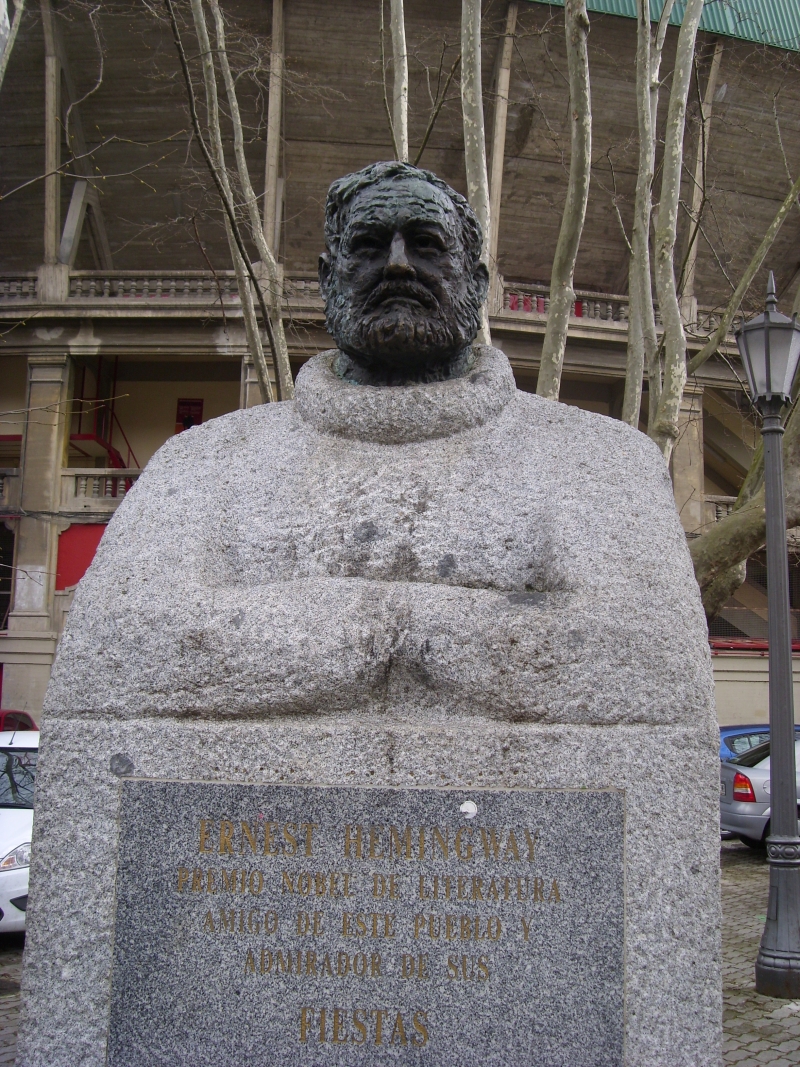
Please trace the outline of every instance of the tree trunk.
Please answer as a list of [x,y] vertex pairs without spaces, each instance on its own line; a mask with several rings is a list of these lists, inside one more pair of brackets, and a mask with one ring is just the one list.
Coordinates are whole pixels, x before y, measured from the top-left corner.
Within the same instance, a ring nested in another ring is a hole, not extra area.
[[[234,202],[226,166],[219,119],[219,106],[213,56],[201,0],[190,0],[201,55],[207,106],[207,121],[212,143],[212,161],[228,210],[232,214]],[[243,255],[234,236],[235,220],[226,212],[226,232],[237,279],[248,345],[257,373],[263,402],[270,402],[275,399],[264,355],[253,302],[249,276]]]
[[14,4],[15,10],[13,20],[0,57],[0,88],[2,87],[3,81],[10,57],[18,32],[25,6],[25,0],[14,0]]
[[397,158],[406,163],[409,158],[408,133],[408,61],[405,32],[403,0],[390,0],[390,25],[392,42],[394,83],[393,84],[393,126]]
[[662,389],[650,435],[658,445],[665,459],[669,461],[678,433],[679,408],[687,375],[686,360],[686,340],[677,292],[674,261],[684,149],[685,116],[693,66],[696,38],[705,0],[688,0],[679,34],[666,128],[661,190],[655,238],[655,277],[661,315],[664,326],[664,375]]
[[[718,579],[764,546],[766,537],[763,474],[759,477],[759,458],[757,454],[742,490],[735,510],[706,533],[690,542],[689,546],[697,580],[703,594],[707,613],[720,607],[719,586],[715,592],[714,586]],[[797,404],[791,411],[786,421],[783,448],[787,529],[800,525],[800,418]],[[747,491],[752,494],[739,507],[739,502]],[[712,596],[707,597],[707,591],[718,601],[714,606],[711,602]]]
[[492,135],[489,234],[487,257],[490,274],[490,301],[497,290],[498,273],[497,258],[504,165],[511,64],[518,11],[518,0],[510,0],[507,10],[505,32],[500,45],[500,61],[497,79],[495,108]]
[[585,218],[591,171],[591,132],[592,120],[587,41],[589,29],[586,0],[565,0],[565,23],[570,95],[571,154],[567,196],[551,275],[549,311],[537,387],[537,394],[551,400],[558,400],[568,327],[574,299],[573,280],[574,270]]
[[272,0],[272,28],[267,118],[267,136],[265,166],[263,215],[263,229],[265,241],[274,255],[277,248],[278,235],[276,231],[278,177],[280,153],[283,95],[284,35],[283,0]]
[[[462,0],[461,49],[461,94],[466,176],[468,199],[476,214],[481,225],[483,237],[482,257],[485,263],[487,258],[490,224],[490,200],[486,159],[484,118],[482,90],[481,22],[481,0]],[[481,328],[477,338],[482,343],[491,343],[486,305],[484,303]]]
[[639,140],[639,155],[631,246],[632,252],[629,273],[629,322],[625,393],[623,401],[622,420],[634,427],[639,426],[643,374],[646,366],[649,382],[650,420],[654,418],[661,391],[661,372],[653,302],[649,243],[652,208],[652,187],[654,174],[656,126],[660,85],[659,74],[666,29],[675,0],[666,0],[653,41],[651,29],[649,0],[637,0],[636,98]]
[[632,251],[629,269],[629,320],[625,388],[622,411],[622,420],[636,429],[639,425],[645,357],[642,296],[643,280],[650,286],[649,233],[653,172],[654,142],[650,106],[651,48],[649,0],[637,0],[636,102],[639,140],[639,155],[631,246]]
[[228,60],[223,19],[218,0],[209,0],[215,23],[217,42],[217,53],[224,80],[234,134],[234,147],[238,173],[250,225],[251,236],[257,249],[267,276],[270,306],[275,312],[274,328],[276,345],[276,365],[281,400],[293,399],[294,389],[287,344],[280,311],[281,296],[280,289],[280,277],[277,262],[265,239],[255,193],[252,186],[245,154],[243,129],[234,81]]

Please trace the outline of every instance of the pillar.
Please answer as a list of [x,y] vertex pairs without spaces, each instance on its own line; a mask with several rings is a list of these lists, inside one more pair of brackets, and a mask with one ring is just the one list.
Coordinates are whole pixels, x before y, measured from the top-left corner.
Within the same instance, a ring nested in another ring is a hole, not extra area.
[[21,459],[20,517],[17,523],[11,612],[8,621],[8,634],[3,643],[3,707],[40,713],[48,680],[57,638],[53,610],[57,556],[61,471],[64,464],[69,428],[68,418],[70,361],[65,352],[32,356],[28,358],[27,412]]

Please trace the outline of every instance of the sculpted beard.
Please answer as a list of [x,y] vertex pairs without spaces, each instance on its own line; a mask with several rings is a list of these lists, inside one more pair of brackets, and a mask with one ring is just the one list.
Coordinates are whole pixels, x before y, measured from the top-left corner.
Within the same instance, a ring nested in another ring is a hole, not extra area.
[[[326,298],[326,318],[329,329],[340,349],[355,357],[364,356],[376,359],[396,354],[406,356],[415,355],[423,362],[442,362],[459,354],[473,341],[480,325],[480,301],[471,282],[463,295],[454,294],[447,307],[443,307],[428,288],[415,282],[384,281],[361,302],[353,292],[343,294],[334,276]],[[406,303],[384,301],[388,295],[410,301]]]

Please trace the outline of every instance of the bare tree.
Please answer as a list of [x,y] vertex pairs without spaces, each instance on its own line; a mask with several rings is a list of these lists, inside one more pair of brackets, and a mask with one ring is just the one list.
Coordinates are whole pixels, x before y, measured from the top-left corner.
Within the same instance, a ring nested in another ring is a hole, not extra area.
[[552,269],[550,291],[550,306],[543,346],[537,388],[538,395],[553,400],[558,400],[569,321],[575,296],[573,286],[574,271],[587,208],[591,166],[591,142],[592,120],[587,40],[590,29],[585,0],[565,0],[565,27],[570,97],[571,156],[566,200]]
[[13,20],[8,28],[7,9],[3,3],[4,9],[3,13],[7,32],[4,36],[4,40],[0,41],[0,89],[2,86],[5,74],[10,57],[19,29],[25,6],[25,0],[13,0],[15,9]]
[[[487,261],[490,224],[490,198],[486,157],[482,83],[481,40],[481,0],[462,0],[461,45],[461,95],[466,178],[468,197],[481,225],[483,234],[482,258]],[[483,343],[491,343],[487,309],[484,303],[481,329],[477,338]]]
[[407,162],[409,157],[408,126],[408,58],[406,42],[403,0],[391,0],[391,11],[390,20],[393,56],[394,75],[393,90],[393,126],[397,157],[401,161]]
[[[744,580],[743,562],[766,543],[765,503],[763,477],[763,451],[759,448],[740,492],[733,512],[690,543],[690,550],[697,580],[700,586],[707,615],[712,618],[728,598]],[[786,421],[782,447],[784,459],[786,516],[788,529],[800,525],[800,418],[796,400]]]
[[[212,143],[209,147],[198,117],[196,95],[173,1],[164,1],[184,79],[195,137],[221,202],[226,233],[237,279],[248,346],[256,369],[263,403],[275,399],[256,315],[254,297],[259,306],[271,353],[279,389],[281,385],[281,354],[271,313],[244,242],[239,217],[239,205],[236,201],[225,158],[221,129],[216,70],[202,0],[191,0],[191,11],[200,52],[206,103],[207,131]],[[266,248],[257,210],[255,214],[257,235],[250,233],[258,248],[260,240]],[[242,196],[253,201],[252,189],[248,176]],[[252,212],[247,211],[252,231],[253,221]],[[217,42],[225,53],[224,38]],[[265,268],[269,271],[269,259],[264,259]]]
[[226,46],[224,23],[218,0],[209,0],[215,24],[217,55],[223,76],[233,129],[236,164],[246,210],[250,225],[250,234],[259,254],[267,276],[272,307],[275,313],[274,322],[276,365],[281,399],[290,399],[295,395],[287,345],[280,309],[280,280],[277,262],[265,238],[260,217],[257,198],[252,186],[244,149],[244,134],[240,111]]
[[674,263],[682,172],[686,110],[693,69],[696,39],[705,0],[688,0],[679,34],[671,87],[665,137],[661,187],[655,233],[654,272],[661,316],[664,326],[664,368],[655,416],[648,431],[668,461],[678,434],[678,416],[686,378],[686,339],[678,296]]
[[650,0],[637,0],[636,106],[639,137],[639,157],[636,187],[629,273],[629,321],[626,378],[622,414],[623,421],[638,428],[641,405],[643,376],[646,363],[650,380],[651,414],[655,415],[661,383],[657,360],[658,344],[652,290],[649,242],[652,208],[652,188],[655,170],[656,142],[656,126],[660,85],[660,68],[664,43],[674,0],[665,2],[654,36],[651,31]]

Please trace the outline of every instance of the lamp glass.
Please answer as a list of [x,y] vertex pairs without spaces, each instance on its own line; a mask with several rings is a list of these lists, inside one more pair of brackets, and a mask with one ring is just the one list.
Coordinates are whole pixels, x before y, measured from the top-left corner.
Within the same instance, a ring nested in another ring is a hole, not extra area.
[[760,321],[754,320],[743,325],[735,335],[750,389],[753,399],[767,395],[766,356],[765,333],[763,327],[763,316],[757,316]]
[[[800,357],[800,330],[794,317],[790,319],[772,309],[768,314],[762,314],[742,325],[735,335],[753,399],[782,397],[788,400]],[[769,352],[769,365],[766,357]],[[767,336],[770,342],[767,348]]]
[[[787,397],[791,396],[792,387],[800,356],[800,329],[792,320],[778,331],[771,328],[770,335],[773,389],[780,392]],[[779,339],[774,336],[779,332]]]

